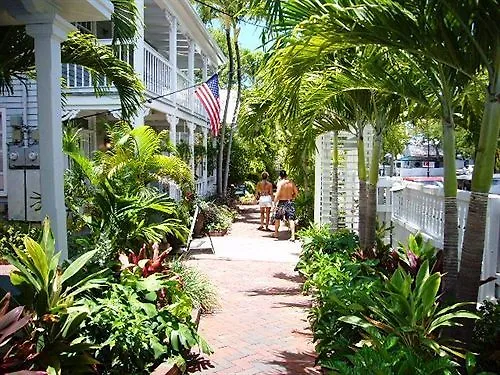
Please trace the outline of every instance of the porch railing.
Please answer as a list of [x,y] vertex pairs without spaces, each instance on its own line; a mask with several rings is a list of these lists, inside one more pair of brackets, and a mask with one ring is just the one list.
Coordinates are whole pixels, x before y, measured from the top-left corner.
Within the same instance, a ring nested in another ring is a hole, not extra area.
[[[143,77],[146,88],[155,95],[163,95],[173,91],[172,78],[172,74],[173,68],[169,61],[147,44],[145,44],[144,57],[144,70]],[[172,98],[166,96],[167,100],[171,100]]]
[[[76,64],[64,63],[62,66],[62,78],[64,79],[66,87],[73,89],[92,89],[94,85],[93,80],[93,75],[88,69]],[[116,56],[133,66],[133,47],[130,45],[115,45],[113,48]],[[98,87],[109,87],[110,83],[106,77],[102,76],[98,76],[96,77]],[[101,39],[99,43],[111,46],[113,40],[109,39]]]
[[178,90],[185,89],[186,89],[177,93],[177,103],[185,107],[185,108],[189,108],[190,107],[189,103],[190,99],[190,96],[194,93],[192,89],[187,89],[191,85],[188,79],[183,73],[179,71],[177,74],[177,82]]
[[[151,46],[145,42],[144,45],[144,61],[143,80],[149,96],[160,96],[174,91],[172,79],[175,70],[167,58],[162,55]],[[94,86],[92,73],[87,68],[74,64],[64,63],[62,66],[62,76],[68,89],[86,92],[92,91]],[[177,103],[187,110],[192,110],[196,115],[207,118],[206,112],[201,103],[194,95],[194,88],[175,93]],[[134,53],[133,46],[129,45],[114,45],[113,48],[116,56],[133,66],[134,64]],[[193,85],[184,73],[177,69],[177,90],[187,88]],[[97,86],[103,88],[107,88],[113,91],[113,87],[107,78],[98,75],[97,80]],[[112,45],[112,39],[101,39],[99,42],[105,45]],[[174,95],[163,98],[163,100],[172,101]]]

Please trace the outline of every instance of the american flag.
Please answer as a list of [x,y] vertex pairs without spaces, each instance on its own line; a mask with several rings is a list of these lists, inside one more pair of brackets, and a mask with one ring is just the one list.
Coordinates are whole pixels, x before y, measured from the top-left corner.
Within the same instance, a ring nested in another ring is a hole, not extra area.
[[196,88],[195,94],[199,99],[206,110],[209,116],[212,133],[217,136],[219,132],[220,122],[220,106],[219,85],[218,76],[219,75],[215,74],[204,83]]

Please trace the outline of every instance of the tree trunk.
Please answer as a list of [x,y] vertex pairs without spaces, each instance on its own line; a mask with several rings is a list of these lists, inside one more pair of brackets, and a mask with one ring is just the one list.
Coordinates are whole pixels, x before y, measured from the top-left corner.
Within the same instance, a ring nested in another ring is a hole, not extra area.
[[232,46],[231,39],[230,24],[230,20],[226,20],[225,30],[227,47],[228,47],[228,53],[229,67],[228,76],[227,91],[227,95],[223,117],[222,124],[218,157],[217,180],[217,192],[219,197],[223,197],[223,164],[224,154],[225,134],[227,117],[229,105],[230,95],[232,85],[232,81],[234,68],[234,62]]
[[[490,76],[490,82],[480,131],[480,135],[473,174],[470,201],[464,237],[457,287],[457,300],[477,302],[484,247],[488,193],[491,184],[494,167],[495,155],[500,129],[500,40],[498,40],[493,72]],[[470,330],[470,324],[467,328],[466,332]]]
[[360,247],[364,249],[366,245],[366,220],[367,204],[366,181],[366,168],[365,153],[363,135],[363,129],[358,129],[358,133],[357,148],[358,154],[357,158],[358,162],[359,195],[359,215],[358,230],[360,243]]
[[445,203],[444,220],[443,249],[443,291],[445,299],[455,299],[455,289],[457,281],[458,267],[458,215],[456,198],[457,194],[455,135],[453,116],[453,111],[449,109],[442,121],[443,133],[443,149],[444,171],[444,205]]
[[237,74],[237,93],[234,113],[233,114],[231,125],[229,142],[228,146],[225,172],[223,186],[223,193],[225,197],[227,194],[227,190],[229,174],[232,145],[234,131],[236,126],[237,118],[240,106],[241,98],[242,81],[241,66],[241,59],[238,39],[239,33],[239,29],[235,27],[234,32],[236,62]]
[[372,249],[376,243],[376,236],[377,196],[378,172],[378,167],[380,158],[382,139],[382,131],[383,123],[382,125],[375,127],[375,135],[373,141],[373,148],[369,174],[369,181],[367,187],[367,200],[366,223],[365,249]]
[[332,205],[331,226],[333,230],[337,230],[339,226],[339,200],[338,193],[339,189],[338,182],[338,167],[339,163],[338,142],[338,131],[333,131],[333,145],[332,166],[333,170],[332,187]]

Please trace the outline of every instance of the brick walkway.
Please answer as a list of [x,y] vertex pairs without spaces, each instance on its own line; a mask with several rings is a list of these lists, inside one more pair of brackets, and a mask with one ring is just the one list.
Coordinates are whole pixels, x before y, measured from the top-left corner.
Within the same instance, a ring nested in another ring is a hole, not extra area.
[[196,373],[215,374],[320,374],[314,367],[314,348],[311,342],[311,333],[308,328],[306,309],[311,302],[300,292],[300,280],[294,268],[300,248],[299,243],[292,243],[286,240],[288,234],[283,228],[278,242],[270,237],[271,233],[257,231],[259,220],[255,207],[240,215],[238,222],[234,224],[229,236],[213,239],[216,255],[197,255],[190,262],[205,272],[218,287],[221,301],[221,309],[213,314],[201,316],[200,331],[216,352],[210,357],[210,364],[206,363]]

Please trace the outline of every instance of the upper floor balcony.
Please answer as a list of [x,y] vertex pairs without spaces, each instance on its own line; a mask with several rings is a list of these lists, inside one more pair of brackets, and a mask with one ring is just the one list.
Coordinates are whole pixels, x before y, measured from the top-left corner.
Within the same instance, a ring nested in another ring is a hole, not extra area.
[[[167,105],[175,105],[181,110],[206,119],[206,113],[201,103],[194,95],[194,85],[207,78],[225,59],[223,53],[209,34],[188,0],[178,0],[174,2],[167,0],[144,0],[144,9],[141,15],[143,27],[139,32],[136,45],[114,45],[114,52],[117,57],[131,65],[142,80],[146,89],[146,97]],[[91,72],[84,68],[73,64],[62,64],[62,74],[69,95],[93,95],[93,82]],[[82,22],[77,25],[80,30],[96,35],[102,44],[111,45],[113,36],[113,28],[111,22]],[[98,86],[107,89],[111,95],[116,96],[116,91],[104,77],[97,77]]]
[[[160,101],[169,104],[174,104],[174,102],[182,109],[192,112],[196,115],[206,118],[206,113],[201,103],[195,96],[193,87],[197,82],[189,79],[185,72],[178,68],[174,68],[168,59],[162,55],[151,46],[145,42],[142,48],[144,49],[144,57],[142,77],[143,82],[146,89],[146,97],[150,99],[155,98]],[[94,90],[92,73],[84,67],[73,64],[63,64],[62,69],[62,77],[67,88],[70,94],[85,94],[94,95]],[[134,66],[134,58],[133,47],[126,45],[116,46],[115,54],[122,60]],[[102,89],[106,88],[112,95],[116,92],[105,77],[97,77],[98,84]],[[100,40],[101,43],[111,45],[111,39],[106,40]],[[168,94],[183,89],[187,89],[174,94],[168,95]],[[172,76],[176,73],[176,79]]]

